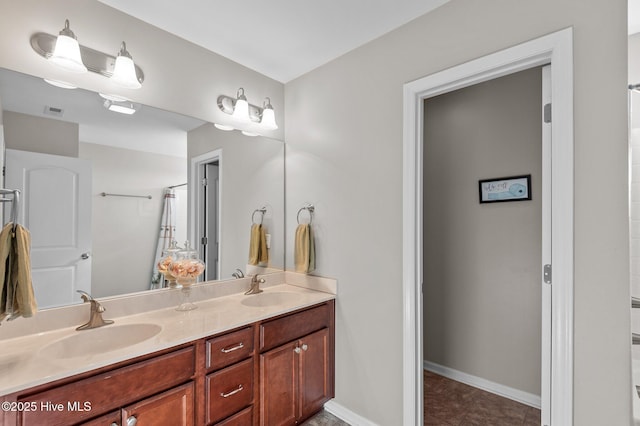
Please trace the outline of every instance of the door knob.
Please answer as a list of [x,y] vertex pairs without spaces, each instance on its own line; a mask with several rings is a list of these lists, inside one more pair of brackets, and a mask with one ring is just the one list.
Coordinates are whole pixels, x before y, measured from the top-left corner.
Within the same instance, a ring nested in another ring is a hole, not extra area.
[[137,418],[134,416],[129,416],[131,417],[127,418],[127,426],[135,426],[137,423]]
[[90,257],[90,252],[86,252],[81,254],[81,259],[86,260]]

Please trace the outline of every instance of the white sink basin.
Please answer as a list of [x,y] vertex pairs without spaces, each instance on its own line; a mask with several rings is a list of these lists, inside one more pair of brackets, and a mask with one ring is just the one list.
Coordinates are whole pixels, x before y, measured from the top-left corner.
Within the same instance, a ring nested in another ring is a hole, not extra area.
[[266,307],[290,303],[300,298],[300,295],[296,293],[286,292],[265,292],[253,295],[246,295],[241,302],[241,304],[251,307]]
[[77,331],[72,335],[54,342],[46,346],[41,350],[41,354],[48,357],[61,359],[100,354],[119,349],[139,343],[149,339],[158,334],[162,329],[158,324],[140,324],[109,325],[94,329]]

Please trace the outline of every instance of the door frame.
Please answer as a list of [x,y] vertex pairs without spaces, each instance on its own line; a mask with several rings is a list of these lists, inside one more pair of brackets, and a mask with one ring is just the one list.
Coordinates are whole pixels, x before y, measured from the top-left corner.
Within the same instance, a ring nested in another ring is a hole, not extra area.
[[[204,209],[204,200],[202,199],[201,182],[204,177],[204,165],[218,160],[219,174],[218,179],[219,183],[218,198],[218,221],[217,226],[219,231],[221,230],[222,216],[222,210],[220,204],[222,197],[222,175],[223,177],[222,149],[217,149],[191,158],[189,165],[188,187],[189,189],[188,234],[194,248],[196,248],[202,259],[202,253],[201,246],[199,239],[202,234],[201,225],[202,213]],[[222,237],[218,231],[218,264],[221,265],[221,257]]]
[[427,76],[404,85],[403,106],[403,425],[421,425],[423,421],[423,368],[422,291],[423,273],[422,269],[423,165],[423,116],[425,99],[537,66],[551,64],[552,131],[551,162],[551,218],[553,230],[551,240],[551,261],[553,266],[551,338],[549,343],[551,355],[551,406],[547,418],[553,426],[573,424],[573,250],[574,233],[573,226],[573,160],[574,154],[573,129],[573,28],[568,28]]

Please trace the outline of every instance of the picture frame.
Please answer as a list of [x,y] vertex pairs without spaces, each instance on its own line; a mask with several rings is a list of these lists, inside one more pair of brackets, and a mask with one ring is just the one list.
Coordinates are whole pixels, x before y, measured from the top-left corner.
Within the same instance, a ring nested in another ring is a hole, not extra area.
[[523,175],[489,179],[479,180],[479,201],[481,204],[503,202],[524,201],[532,199],[531,186],[531,174]]

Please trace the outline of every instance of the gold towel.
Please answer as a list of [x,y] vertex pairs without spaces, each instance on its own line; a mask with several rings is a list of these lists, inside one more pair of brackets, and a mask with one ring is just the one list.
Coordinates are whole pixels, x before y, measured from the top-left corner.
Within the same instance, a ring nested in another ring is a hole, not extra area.
[[12,223],[8,223],[0,233],[0,278],[2,278],[2,290],[0,300],[0,321],[8,315],[14,318],[19,316],[30,317],[37,311],[37,307],[31,279],[30,250],[30,232],[20,225],[16,225],[14,232]]
[[309,224],[299,224],[296,230],[294,253],[294,263],[296,272],[309,273],[315,270],[315,245],[313,231]]
[[251,230],[249,254],[249,265],[268,264],[268,252],[266,244],[266,232],[261,224],[253,224]]

